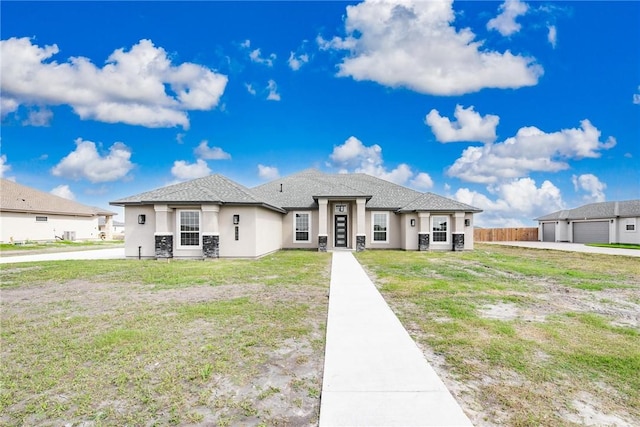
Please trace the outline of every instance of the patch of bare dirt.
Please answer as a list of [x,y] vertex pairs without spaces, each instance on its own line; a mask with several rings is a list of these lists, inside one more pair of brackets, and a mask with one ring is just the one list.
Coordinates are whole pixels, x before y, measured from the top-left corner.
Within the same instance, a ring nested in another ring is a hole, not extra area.
[[[2,290],[3,314],[30,320],[35,329],[39,323],[50,322],[52,317],[71,319],[78,316],[93,317],[125,310],[133,312],[142,307],[229,300],[246,296],[264,305],[286,302],[308,304],[311,308],[307,321],[312,332],[299,338],[286,340],[280,347],[266,351],[263,362],[250,381],[241,381],[215,374],[200,395],[206,397],[193,402],[189,412],[199,414],[200,419],[190,425],[206,426],[221,425],[283,425],[317,426],[324,359],[324,326],[326,321],[327,289],[310,287],[252,285],[194,286],[177,289],[155,289],[150,285],[117,283],[90,283],[79,279],[65,283],[24,287]],[[185,339],[196,341],[206,334],[211,325],[203,321],[200,328],[195,320],[184,333]],[[104,411],[132,412],[127,401],[104,401]],[[151,363],[146,369],[150,371],[162,369],[162,365]],[[69,420],[53,420],[56,425],[67,425]],[[160,424],[170,424],[169,419],[159,420]],[[93,422],[81,421],[80,425],[93,425]],[[0,425],[4,421],[0,415]]]

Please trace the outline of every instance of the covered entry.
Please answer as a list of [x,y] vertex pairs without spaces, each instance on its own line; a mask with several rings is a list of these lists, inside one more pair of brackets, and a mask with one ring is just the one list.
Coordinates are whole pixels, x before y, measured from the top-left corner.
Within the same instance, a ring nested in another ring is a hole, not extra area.
[[573,243],[609,243],[609,221],[593,221],[589,222],[573,222]]

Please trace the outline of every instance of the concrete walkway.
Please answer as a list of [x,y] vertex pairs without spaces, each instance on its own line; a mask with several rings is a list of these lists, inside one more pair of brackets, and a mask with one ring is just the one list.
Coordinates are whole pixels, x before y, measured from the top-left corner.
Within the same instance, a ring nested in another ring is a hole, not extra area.
[[125,249],[121,247],[119,248],[115,248],[88,250],[65,252],[58,252],[34,254],[27,254],[3,257],[0,257],[0,264],[32,262],[41,261],[74,260],[105,259],[117,259],[124,258]]
[[507,241],[505,242],[483,242],[481,243],[491,244],[522,247],[540,249],[544,249],[565,251],[591,253],[613,255],[619,255],[635,257],[640,257],[640,250],[632,249],[599,247],[589,246],[582,244],[575,243],[557,242],[524,241]]
[[471,423],[375,287],[351,252],[333,252],[324,373],[319,426],[471,426]]

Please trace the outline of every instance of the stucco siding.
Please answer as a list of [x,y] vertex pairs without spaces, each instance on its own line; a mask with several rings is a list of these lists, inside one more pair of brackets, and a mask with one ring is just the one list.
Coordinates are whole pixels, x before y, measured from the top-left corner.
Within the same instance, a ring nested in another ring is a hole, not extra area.
[[[417,214],[412,213],[410,214],[404,214],[400,215],[401,231],[401,248],[405,250],[418,250],[418,229],[419,219]],[[414,222],[414,226],[411,226],[411,220],[415,221]]]
[[[28,240],[37,241],[52,241],[56,239],[56,236],[62,237],[65,231],[75,232],[75,240],[90,240],[99,238],[99,226],[98,217],[85,217],[66,215],[10,212],[2,211],[0,214],[0,222],[1,238],[2,242],[10,242],[12,238],[14,242],[20,242]],[[37,221],[36,217],[46,217],[46,221]]]
[[[125,236],[125,257],[138,258],[138,249],[140,246],[140,256],[143,258],[155,258],[155,241],[154,234],[156,229],[155,212],[153,206],[148,205],[146,206],[128,206],[124,209],[125,213],[125,228],[127,232]],[[145,224],[138,224],[138,215],[145,215]]]
[[264,208],[256,208],[256,255],[259,256],[278,250],[282,247],[282,222],[284,215]]
[[[611,226],[614,226],[616,235],[614,243],[640,244],[640,217],[635,217],[631,218],[620,218]],[[632,225],[635,230],[627,230],[627,225]]]
[[[282,247],[289,249],[297,248],[304,249],[318,249],[318,243],[319,215],[317,209],[309,210],[302,209],[298,210],[289,211],[283,218],[282,227]],[[310,242],[294,242],[293,235],[294,237],[294,223],[295,213],[299,212],[311,212]]]
[[465,213],[464,220],[470,224],[465,226],[464,227],[465,240],[464,247],[465,250],[474,250],[474,232],[473,213]]
[[[377,211],[367,211],[365,216],[366,220],[366,232],[367,236],[366,241],[366,247],[373,249],[400,249],[402,240],[401,231],[401,218],[403,215],[395,213],[391,211]],[[373,213],[386,213],[388,218],[387,242],[381,242],[372,240],[374,236],[373,227]]]
[[[220,209],[219,216],[220,248],[219,257],[257,257],[256,244],[256,214],[257,207],[233,206],[224,206]],[[239,215],[239,224],[233,224],[233,215]],[[235,233],[236,225],[238,228],[238,240],[236,240]]]

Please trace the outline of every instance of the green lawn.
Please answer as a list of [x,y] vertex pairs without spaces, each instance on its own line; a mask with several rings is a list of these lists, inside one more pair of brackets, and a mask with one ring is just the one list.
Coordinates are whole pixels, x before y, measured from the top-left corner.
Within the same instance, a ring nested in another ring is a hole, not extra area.
[[52,262],[3,265],[0,274],[2,285],[1,317],[0,425],[160,425],[304,425],[317,423],[323,358],[330,255],[311,252],[284,251],[256,260],[179,261],[173,262],[122,260]]
[[[331,255],[305,251],[283,251],[257,260],[171,261],[110,260],[8,264],[1,268],[0,425],[222,425],[315,425],[318,421]],[[382,291],[383,295],[477,425],[565,426],[591,423],[640,425],[640,263],[631,258],[477,244],[475,252],[435,252],[367,251],[356,255]]]
[[474,422],[513,426],[578,425],[588,416],[583,412],[585,405],[598,413],[597,424],[613,423],[607,416],[617,416],[631,426],[640,424],[640,261],[631,258],[504,247],[478,244],[474,252],[420,253],[416,252],[370,251],[358,254],[357,258],[367,268],[390,305],[433,363],[438,365],[468,412],[474,412]]

